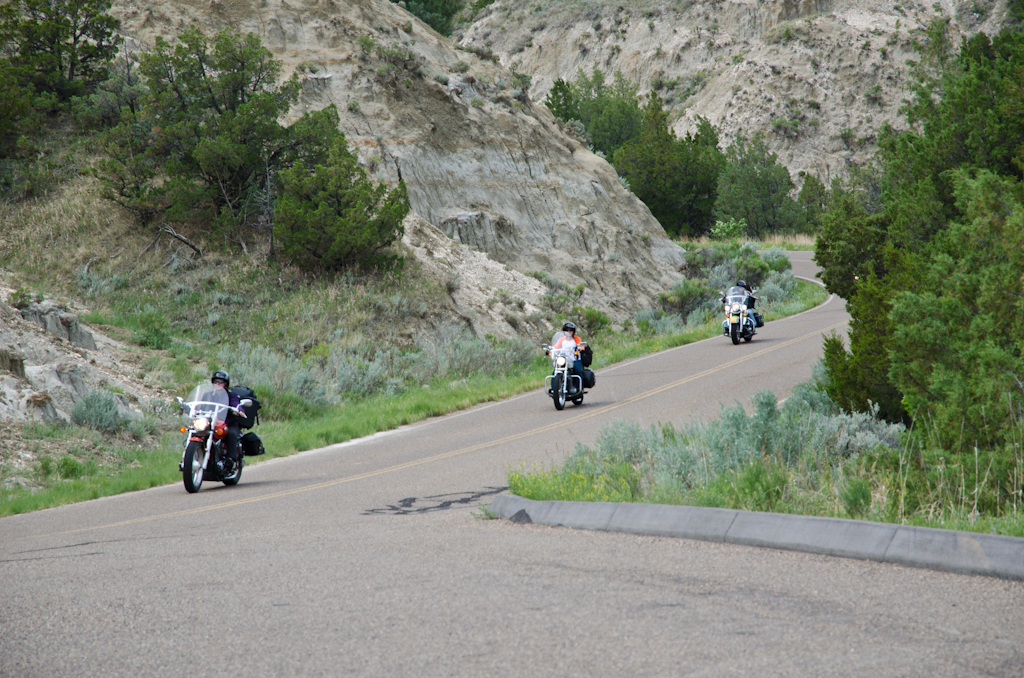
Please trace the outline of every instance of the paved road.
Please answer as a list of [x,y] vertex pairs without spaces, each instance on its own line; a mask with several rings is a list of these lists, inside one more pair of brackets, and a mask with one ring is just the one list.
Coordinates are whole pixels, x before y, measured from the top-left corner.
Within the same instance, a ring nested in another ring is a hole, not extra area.
[[[0,676],[112,675],[539,676],[903,675],[907,676],[1024,675],[1024,590],[1021,584],[795,553],[689,541],[569,530],[474,519],[475,508],[503,486],[507,468],[559,460],[580,440],[590,441],[609,418],[675,422],[717,414],[720,402],[747,401],[755,390],[769,386],[781,395],[808,375],[824,330],[846,327],[842,303],[834,300],[809,313],[768,324],[751,344],[735,346],[721,337],[599,371],[597,387],[582,407],[557,412],[539,391],[344,445],[251,466],[237,488],[211,487],[190,497],[179,484],[0,520]],[[796,268],[813,272],[806,255]]]

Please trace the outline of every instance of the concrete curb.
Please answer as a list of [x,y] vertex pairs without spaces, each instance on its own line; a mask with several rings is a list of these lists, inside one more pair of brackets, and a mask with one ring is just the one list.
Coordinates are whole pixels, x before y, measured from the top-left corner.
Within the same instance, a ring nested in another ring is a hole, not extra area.
[[516,522],[702,540],[797,551],[841,557],[879,561],[913,567],[1014,580],[1024,580],[1024,538],[843,519],[670,505],[535,501],[504,493],[496,497],[490,506],[496,515]]

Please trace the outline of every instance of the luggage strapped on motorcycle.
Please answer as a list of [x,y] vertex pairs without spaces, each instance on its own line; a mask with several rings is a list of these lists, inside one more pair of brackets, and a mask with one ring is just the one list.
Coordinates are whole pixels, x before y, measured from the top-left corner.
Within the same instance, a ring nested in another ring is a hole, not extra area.
[[240,400],[246,399],[252,400],[251,404],[240,408],[246,416],[236,415],[240,429],[250,429],[259,423],[258,413],[262,406],[251,388],[244,386],[234,386],[229,389],[231,393],[239,397]]

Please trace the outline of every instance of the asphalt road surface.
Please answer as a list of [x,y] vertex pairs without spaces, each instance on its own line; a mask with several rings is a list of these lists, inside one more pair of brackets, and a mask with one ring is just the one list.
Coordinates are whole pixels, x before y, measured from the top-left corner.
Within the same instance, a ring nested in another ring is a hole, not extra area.
[[[735,345],[720,337],[598,371],[598,383],[583,405],[558,412],[540,391],[342,445],[247,467],[238,487],[206,484],[198,495],[188,495],[180,484],[0,520],[0,676],[855,676],[1024,676],[1024,585],[1016,583],[766,549],[478,520],[478,505],[503,488],[508,468],[559,461],[580,441],[591,442],[604,422],[618,417],[656,424],[716,416],[721,403],[746,402],[755,391],[770,387],[781,397],[808,374],[821,349],[821,333],[846,329],[843,303],[835,299],[808,313],[767,324],[750,344]],[[814,273],[805,254],[794,262],[799,274]]]

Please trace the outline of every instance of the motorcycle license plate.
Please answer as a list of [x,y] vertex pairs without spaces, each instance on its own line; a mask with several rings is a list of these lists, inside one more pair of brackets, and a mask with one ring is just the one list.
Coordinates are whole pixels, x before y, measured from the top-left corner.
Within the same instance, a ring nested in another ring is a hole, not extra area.
[[730,321],[733,323],[738,323],[740,319],[739,315],[732,315]]

